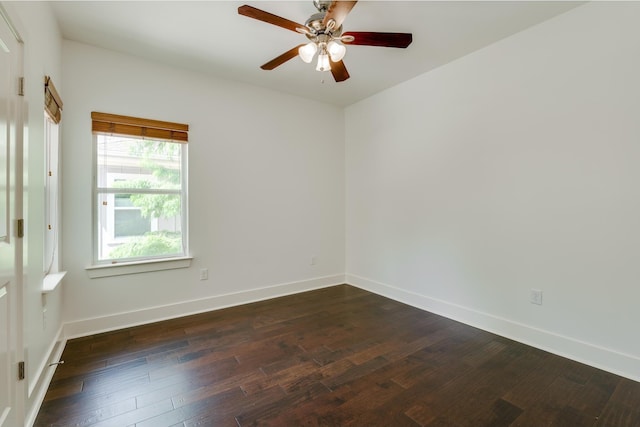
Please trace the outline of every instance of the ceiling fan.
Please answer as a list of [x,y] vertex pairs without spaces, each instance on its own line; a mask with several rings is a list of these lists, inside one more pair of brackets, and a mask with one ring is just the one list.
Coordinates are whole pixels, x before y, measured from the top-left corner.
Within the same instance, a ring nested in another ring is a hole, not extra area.
[[303,25],[248,5],[238,7],[239,14],[303,34],[311,41],[307,43],[298,45],[261,66],[262,70],[272,70],[298,55],[306,64],[311,62],[318,52],[316,71],[331,71],[336,82],[346,81],[350,76],[342,60],[346,52],[346,45],[359,45],[384,47],[405,48],[412,43],[412,33],[374,32],[343,32],[342,23],[358,1],[328,0],[312,0],[318,12],[311,15]]

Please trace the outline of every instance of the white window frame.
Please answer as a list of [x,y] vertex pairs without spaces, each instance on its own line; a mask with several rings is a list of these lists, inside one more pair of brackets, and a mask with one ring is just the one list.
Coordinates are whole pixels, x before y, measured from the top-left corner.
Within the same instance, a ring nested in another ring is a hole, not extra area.
[[[159,194],[179,194],[181,199],[181,217],[182,253],[174,255],[141,257],[122,260],[99,260],[99,249],[100,241],[99,234],[99,206],[98,201],[100,194],[109,193],[123,193],[122,188],[98,188],[98,135],[93,133],[93,190],[92,205],[93,219],[92,223],[93,233],[93,265],[86,268],[90,278],[96,278],[116,275],[129,274],[178,268],[185,268],[190,266],[191,257],[189,256],[188,229],[188,151],[187,144],[178,143],[181,147],[181,190],[173,190],[159,191]],[[145,139],[124,135],[123,138],[141,141]],[[150,190],[142,190],[140,192],[149,194]],[[126,192],[136,192],[129,189]]]
[[59,191],[60,187],[59,170],[59,126],[45,112],[44,116],[45,128],[45,230],[45,241],[43,257],[44,257],[44,274],[56,273],[60,270],[59,257],[59,252],[60,196]]
[[47,293],[55,290],[65,275],[66,271],[61,271],[60,252],[61,244],[60,240],[61,216],[61,191],[60,168],[60,126],[45,111],[44,116],[45,161],[44,168],[45,173],[44,192],[45,215],[44,220],[43,270],[44,274],[42,292]]

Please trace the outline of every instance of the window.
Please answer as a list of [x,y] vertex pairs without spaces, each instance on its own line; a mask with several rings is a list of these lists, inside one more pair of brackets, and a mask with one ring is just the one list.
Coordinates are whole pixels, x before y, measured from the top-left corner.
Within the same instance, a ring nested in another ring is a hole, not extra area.
[[49,115],[45,114],[44,120],[45,138],[45,163],[45,225],[44,264],[45,274],[56,273],[59,271],[59,185],[60,182],[58,173],[59,169],[59,125],[53,121]]
[[93,260],[97,264],[109,264],[181,257],[187,255],[187,216],[186,181],[187,137],[188,125],[93,112],[92,117],[95,149],[94,210],[95,255]]
[[45,203],[43,261],[44,278],[43,283],[43,292],[49,292],[55,289],[66,273],[61,271],[60,258],[60,181],[59,168],[60,146],[59,142],[61,115],[63,103],[50,77],[46,76],[44,80],[44,143],[45,149],[44,182]]

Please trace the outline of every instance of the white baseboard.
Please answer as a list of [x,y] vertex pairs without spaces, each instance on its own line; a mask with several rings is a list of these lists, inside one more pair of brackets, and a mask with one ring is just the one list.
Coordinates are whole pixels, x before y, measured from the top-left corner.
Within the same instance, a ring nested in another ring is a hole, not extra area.
[[56,366],[50,366],[50,364],[60,361],[66,342],[63,336],[63,327],[61,326],[58,331],[55,339],[51,344],[47,352],[47,356],[42,362],[38,369],[34,378],[29,380],[29,385],[25,425],[27,427],[33,426],[47,391],[56,369]]
[[579,362],[640,382],[640,358],[636,356],[622,353],[597,345],[581,341],[576,339],[533,327],[469,308],[402,289],[355,275],[346,274],[346,283],[389,298],[481,329],[540,349]]
[[66,339],[74,338],[175,318],[268,299],[307,291],[345,283],[344,273],[301,281],[287,283],[201,299],[160,306],[152,307],[131,312],[126,312],[105,316],[72,321],[64,324],[64,335]]

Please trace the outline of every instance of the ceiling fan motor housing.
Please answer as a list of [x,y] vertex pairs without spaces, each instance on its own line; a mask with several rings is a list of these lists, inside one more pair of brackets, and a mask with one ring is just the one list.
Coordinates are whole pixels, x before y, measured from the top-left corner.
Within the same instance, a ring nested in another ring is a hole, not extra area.
[[340,37],[342,33],[342,26],[335,28],[329,28],[323,24],[326,14],[326,12],[319,12],[314,14],[305,22],[305,26],[309,29],[312,34],[306,34],[311,40],[313,37],[313,35],[326,34],[330,35],[336,38]]

